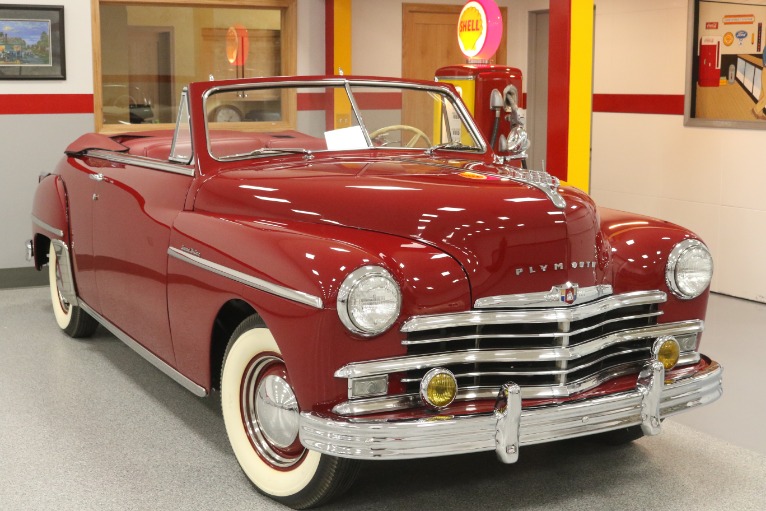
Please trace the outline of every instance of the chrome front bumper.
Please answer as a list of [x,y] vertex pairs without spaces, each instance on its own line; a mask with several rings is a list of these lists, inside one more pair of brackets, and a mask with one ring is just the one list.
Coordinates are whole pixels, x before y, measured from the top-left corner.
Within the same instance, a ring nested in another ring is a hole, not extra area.
[[688,409],[713,402],[722,395],[722,368],[716,361],[694,375],[666,383],[663,365],[656,361],[647,363],[638,378],[636,388],[626,392],[557,405],[522,409],[519,387],[511,382],[500,388],[494,412],[474,415],[406,420],[388,420],[329,418],[306,412],[301,413],[300,440],[309,449],[336,456],[361,459],[403,459],[429,457],[495,450],[501,461],[511,464],[517,460],[520,446],[542,443],[604,432],[640,424],[646,436],[659,434],[661,419]]

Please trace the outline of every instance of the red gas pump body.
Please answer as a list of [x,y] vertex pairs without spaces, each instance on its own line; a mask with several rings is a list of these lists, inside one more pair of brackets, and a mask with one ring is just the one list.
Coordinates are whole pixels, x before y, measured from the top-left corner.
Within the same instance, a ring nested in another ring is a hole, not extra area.
[[[496,115],[494,110],[490,109],[490,95],[492,90],[496,89],[502,94],[508,85],[514,85],[518,93],[518,108],[524,108],[522,93],[522,72],[517,68],[495,65],[479,65],[467,64],[442,67],[436,70],[435,76],[438,81],[450,83],[458,87],[467,106],[483,135],[489,140],[492,133]],[[511,127],[505,112],[501,112],[499,132],[507,135]]]
[[720,84],[721,73],[720,64],[720,53],[721,41],[719,37],[709,36],[705,36],[700,39],[699,50],[699,75],[698,82],[701,87],[718,87]]

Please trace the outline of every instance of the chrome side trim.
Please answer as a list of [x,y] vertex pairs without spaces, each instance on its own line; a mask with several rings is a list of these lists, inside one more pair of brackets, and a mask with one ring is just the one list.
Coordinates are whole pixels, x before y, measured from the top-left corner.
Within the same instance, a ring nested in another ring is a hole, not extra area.
[[168,162],[135,155],[127,155],[123,153],[117,153],[101,150],[88,150],[83,153],[86,156],[105,160],[117,163],[137,166],[193,177],[195,172],[194,168],[186,165],[170,163]]
[[68,246],[61,240],[53,239],[51,242],[57,258],[59,262],[60,281],[57,282],[59,292],[63,298],[73,306],[78,306],[78,298],[76,294],[72,267],[72,263]]
[[[301,416],[300,439],[303,445],[310,449],[335,456],[362,459],[409,459],[495,450],[498,421],[494,412],[467,416],[452,416],[446,415],[410,420],[352,419],[303,412]],[[556,405],[521,409],[518,445],[524,446],[589,435],[642,424],[644,395],[640,389],[636,388],[626,392]],[[712,402],[722,395],[722,368],[718,363],[712,362],[707,368],[691,376],[666,383],[654,376],[641,384],[650,386],[649,393],[659,397],[658,414],[661,419]]]
[[39,227],[51,233],[60,237],[64,236],[63,230],[54,227],[41,220],[34,215],[31,215],[32,222]]
[[154,354],[91,308],[91,307],[80,299],[79,306],[125,344],[158,369],[185,388],[194,394],[199,397],[205,397],[208,393],[206,389],[186,377]]
[[293,301],[300,303],[319,309],[323,309],[323,303],[321,298],[306,293],[281,286],[249,275],[218,264],[181,250],[174,247],[168,247],[168,255],[198,267],[233,280],[253,288]]
[[[636,362],[623,364],[606,369],[582,379],[555,386],[525,386],[520,389],[522,399],[541,399],[570,397],[575,394],[587,391],[615,378],[637,373],[646,362]],[[363,399],[355,399],[340,403],[333,408],[333,413],[344,416],[356,416],[377,413],[383,413],[422,406],[422,402],[416,393],[391,396],[374,397]],[[497,389],[493,387],[460,387],[455,401],[479,400],[492,399],[496,396]],[[696,352],[682,356],[679,360],[679,366],[694,364],[700,361],[700,354]],[[507,373],[510,378],[516,374]]]
[[610,334],[593,340],[572,346],[553,346],[549,348],[482,350],[468,350],[431,354],[406,356],[350,363],[337,370],[333,376],[341,378],[353,378],[428,368],[453,364],[467,363],[512,362],[549,362],[574,360],[620,343],[666,335],[675,335],[696,334],[702,332],[704,324],[700,319],[680,322],[654,325]]
[[613,289],[611,285],[599,285],[591,287],[579,288],[577,292],[577,299],[571,304],[561,303],[559,292],[556,287],[552,287],[550,291],[544,292],[517,294],[486,297],[477,299],[474,304],[474,308],[540,308],[565,307],[572,306],[593,301],[602,297],[612,295]]
[[405,333],[443,328],[495,324],[571,322],[587,318],[619,308],[630,306],[662,303],[666,301],[666,293],[659,291],[641,291],[610,296],[599,301],[566,308],[558,308],[543,310],[515,311],[471,311],[434,315],[410,317],[403,325],[400,331]]

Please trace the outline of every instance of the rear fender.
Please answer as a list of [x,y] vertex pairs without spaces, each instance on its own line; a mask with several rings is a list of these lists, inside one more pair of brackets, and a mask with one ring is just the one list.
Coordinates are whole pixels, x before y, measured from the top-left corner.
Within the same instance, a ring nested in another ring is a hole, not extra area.
[[60,176],[50,174],[41,178],[35,192],[32,210],[32,235],[35,267],[39,270],[48,260],[48,248],[47,243],[51,240],[60,240],[69,247],[70,240],[67,219],[67,203],[65,186]]

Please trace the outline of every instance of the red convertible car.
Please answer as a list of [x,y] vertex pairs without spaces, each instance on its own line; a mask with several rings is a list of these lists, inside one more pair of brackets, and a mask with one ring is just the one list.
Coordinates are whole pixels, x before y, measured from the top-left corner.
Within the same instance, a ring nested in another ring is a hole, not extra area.
[[[545,173],[515,167],[511,156],[492,152],[451,85],[377,78],[280,77],[190,84],[181,97],[176,129],[114,135],[86,134],[71,144],[54,172],[41,176],[32,209],[33,238],[28,248],[38,270],[47,265],[56,323],[71,337],[87,337],[99,323],[187,389],[200,396],[219,390],[226,431],[242,470],[259,491],[294,508],[317,506],[346,490],[355,479],[360,460],[402,459],[492,451],[506,464],[516,461],[523,446],[586,435],[620,443],[659,433],[663,418],[713,401],[722,394],[722,367],[699,352],[713,263],[706,245],[691,231],[664,221],[597,207],[588,196]],[[245,100],[257,114],[228,119],[213,112]]]

